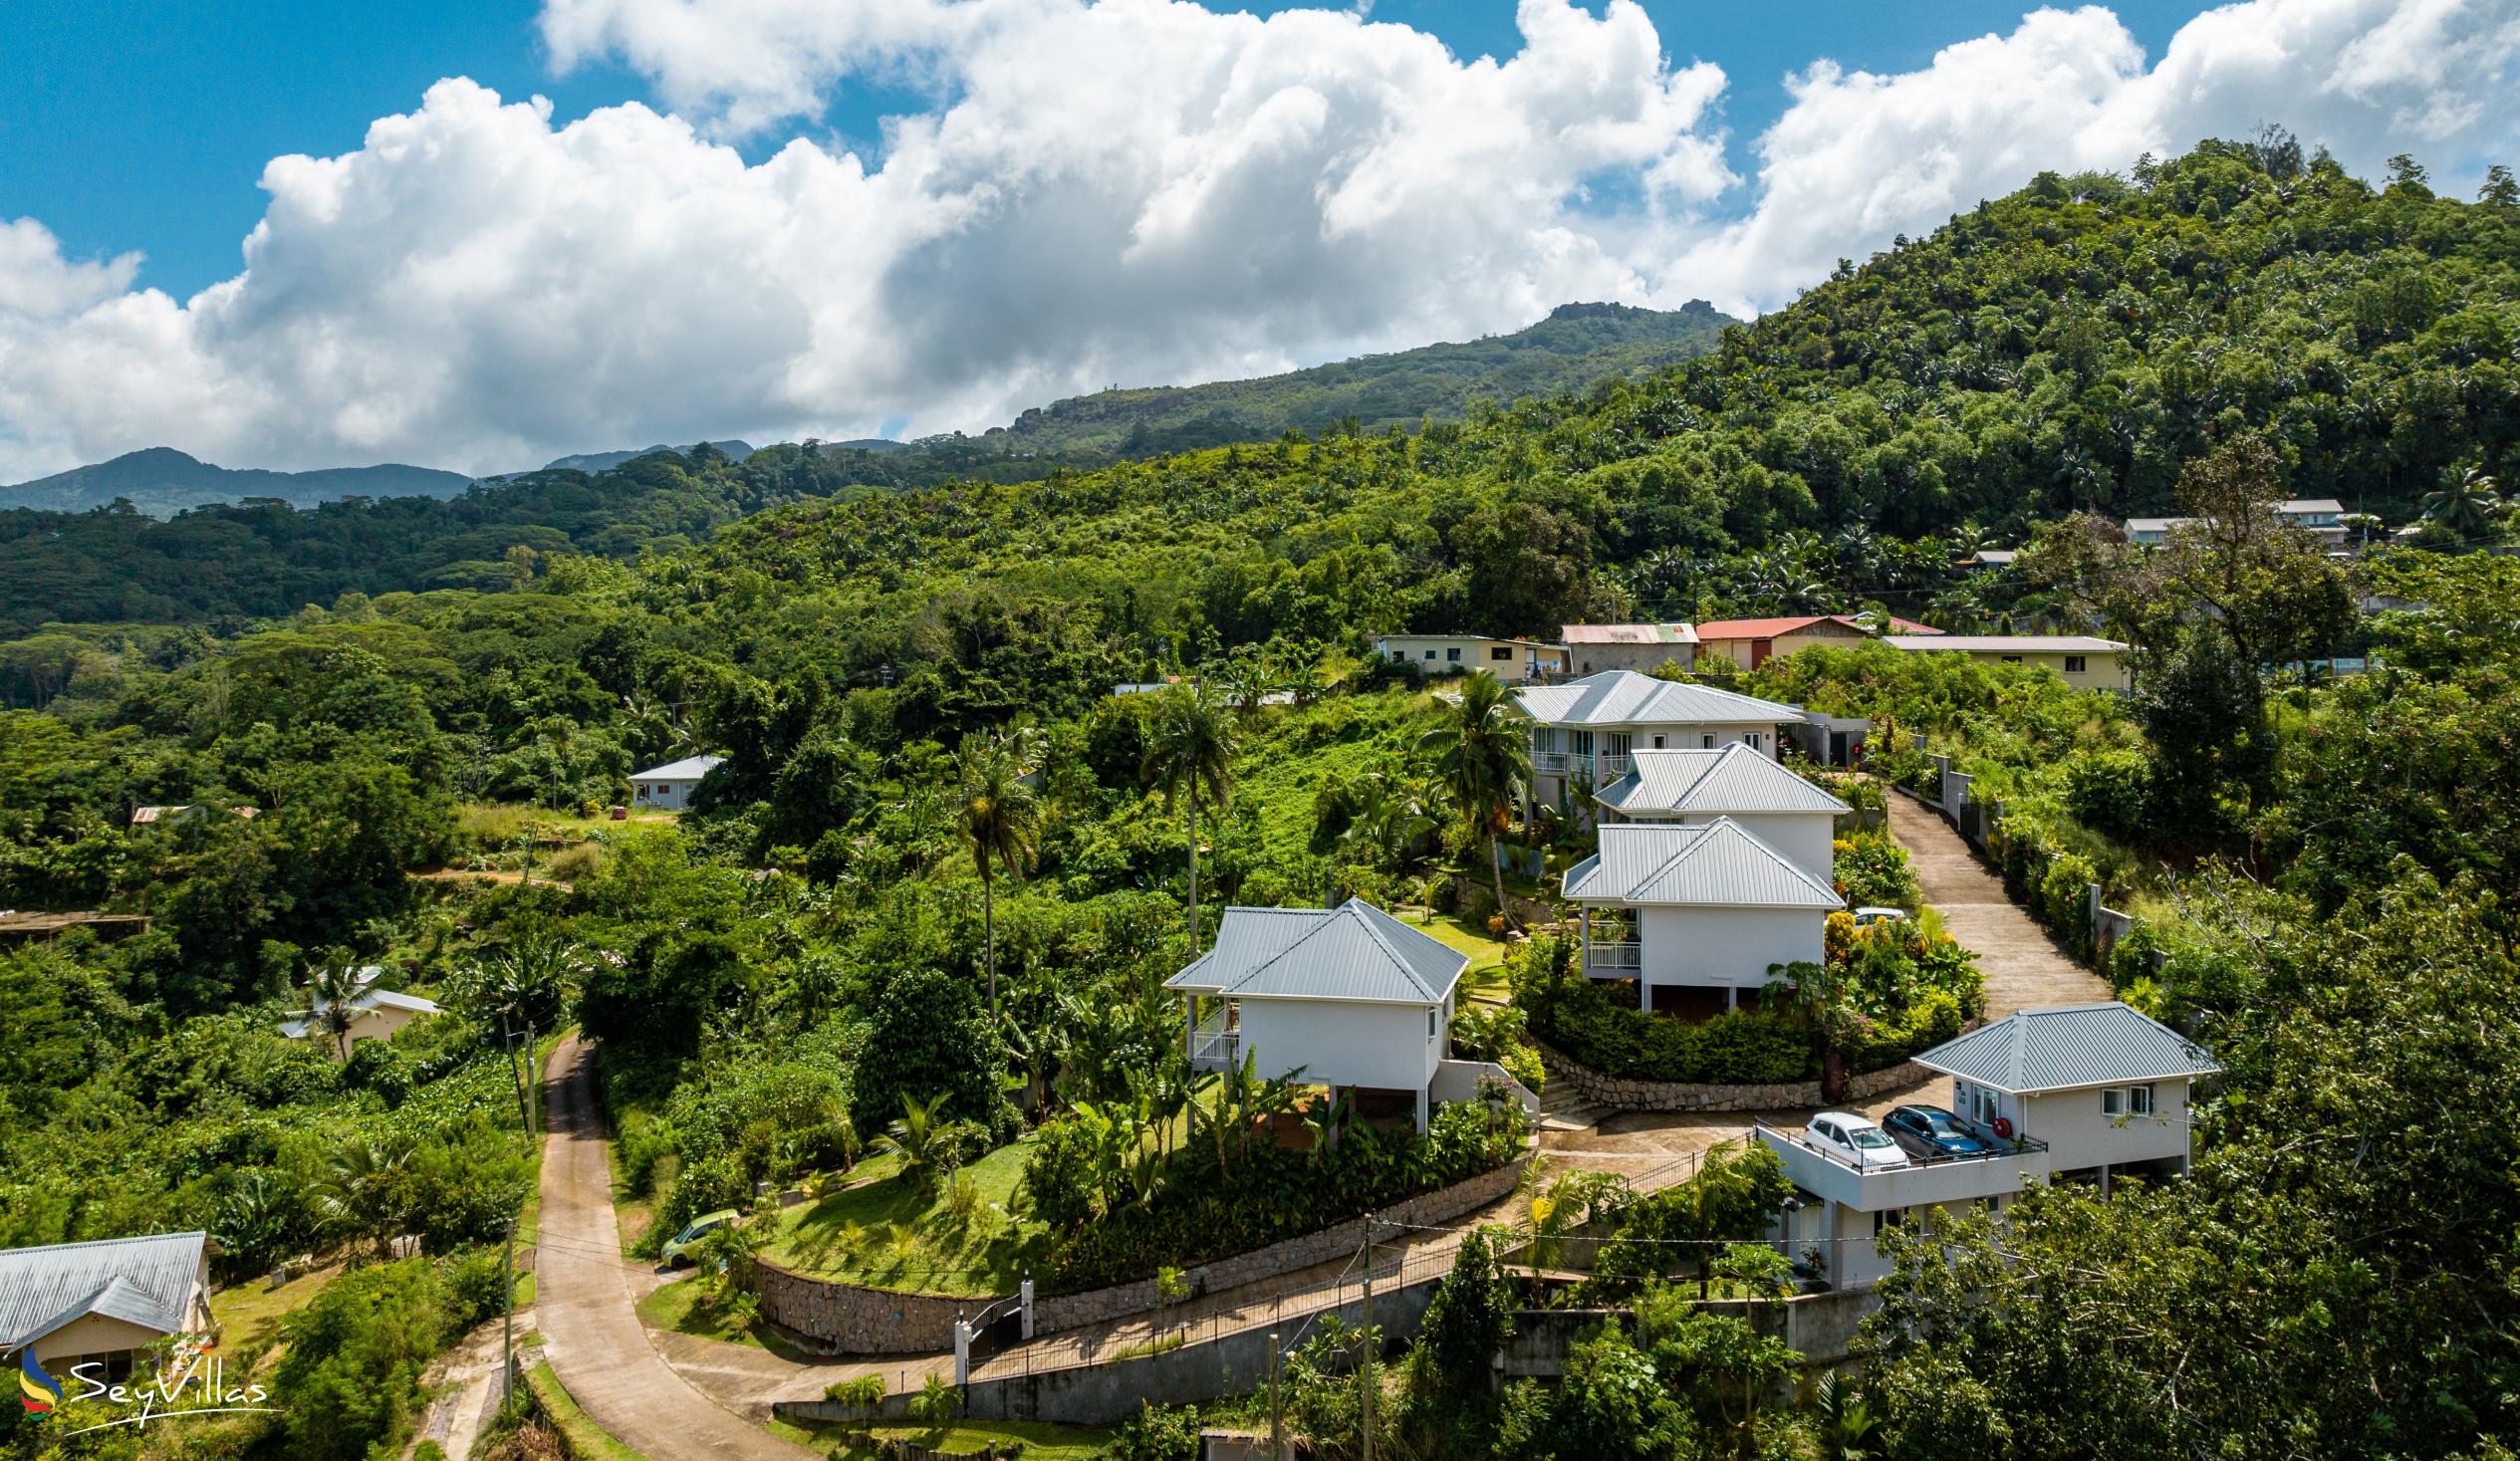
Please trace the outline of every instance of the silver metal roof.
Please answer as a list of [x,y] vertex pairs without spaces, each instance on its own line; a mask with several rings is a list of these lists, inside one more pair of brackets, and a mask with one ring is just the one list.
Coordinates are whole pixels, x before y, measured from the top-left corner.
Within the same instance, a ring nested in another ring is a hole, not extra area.
[[[360,991],[350,1002],[352,1010],[365,1012],[381,1008],[403,1010],[418,1014],[434,1014],[442,1012],[440,1006],[424,997],[378,989],[376,985],[383,973],[381,966],[370,965],[360,969]],[[330,1008],[330,1001],[311,997],[309,1011],[281,1024],[279,1030],[288,1039],[303,1039],[314,1026],[316,1017]]]
[[1552,725],[1577,726],[1760,724],[1799,722],[1804,718],[1800,708],[1701,685],[1669,681],[1624,669],[1605,671],[1554,686],[1527,686],[1516,691],[1521,709],[1535,720]]
[[1659,824],[1609,825],[1600,829],[1600,852],[1569,869],[1564,879],[1564,894],[1569,900],[1620,904],[1806,908],[1827,911],[1845,906],[1835,889],[1726,817],[1700,827]]
[[91,1314],[105,1315],[166,1334],[181,1332],[188,1323],[200,1274],[205,1233],[188,1232],[0,1251],[0,1352],[18,1347]]
[[1967,652],[2035,652],[2104,653],[2124,651],[2130,647],[2127,643],[2097,636],[2069,634],[2045,635],[1970,635],[1947,634],[1930,636],[1912,635],[1885,635],[1882,641],[1903,650],[1951,650]]
[[1919,1065],[1970,1082],[2017,1095],[2201,1076],[2220,1070],[2203,1049],[2120,1001],[2020,1011],[1913,1057]]
[[1440,1004],[1466,967],[1468,956],[1361,900],[1353,899],[1336,909],[1228,907],[1223,913],[1214,947],[1166,982],[1166,988],[1241,998],[1278,998],[1417,1004]]
[[725,757],[697,755],[634,773],[630,781],[698,781],[723,762]]
[[1846,814],[1849,806],[1762,753],[1737,742],[1718,749],[1640,749],[1633,752],[1633,770],[1596,793],[1600,804],[1629,815],[1679,814],[1732,815],[1787,813]]
[[1615,624],[1562,624],[1562,639],[1570,645],[1578,643],[1641,645],[1668,644],[1695,644],[1699,640],[1694,624],[1685,622],[1655,623],[1655,622]]

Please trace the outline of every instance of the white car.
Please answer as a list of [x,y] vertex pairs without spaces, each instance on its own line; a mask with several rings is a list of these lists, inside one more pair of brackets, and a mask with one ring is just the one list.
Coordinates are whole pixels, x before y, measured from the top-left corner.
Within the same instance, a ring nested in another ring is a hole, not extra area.
[[1903,909],[1890,906],[1859,906],[1852,911],[1854,919],[1858,927],[1868,926],[1876,922],[1903,921],[1908,915]]
[[1823,1112],[1809,1119],[1803,1136],[1808,1143],[1865,1171],[1908,1168],[1912,1163],[1904,1151],[1881,1125],[1867,1116],[1843,1112]]

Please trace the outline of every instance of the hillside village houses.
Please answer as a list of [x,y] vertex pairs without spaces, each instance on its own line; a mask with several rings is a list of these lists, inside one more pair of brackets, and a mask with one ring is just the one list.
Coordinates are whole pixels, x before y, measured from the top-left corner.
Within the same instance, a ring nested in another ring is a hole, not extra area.
[[2096,1182],[2106,1196],[2117,1176],[2168,1177],[2186,1172],[2191,1152],[2189,1109],[2192,1084],[2220,1070],[2200,1047],[2121,1002],[2019,1011],[1916,1056],[1916,1064],[1953,1078],[1951,1109],[1987,1149],[1976,1154],[1924,1156],[1911,1149],[1888,1165],[1862,1165],[1796,1132],[1759,1125],[1754,1133],[1780,1160],[1797,1190],[1795,1203],[1778,1217],[1771,1237],[1787,1255],[1824,1254],[1829,1281],[1842,1288],[1872,1283],[1889,1271],[1877,1239],[1894,1221],[1930,1221],[1933,1211],[1981,1203],[2001,1213],[2030,1183],[2061,1180]]
[[1364,1117],[1408,1112],[1422,1134],[1437,1103],[1475,1098],[1482,1080],[1502,1081],[1535,1115],[1539,1099],[1494,1064],[1453,1060],[1448,1054],[1455,990],[1469,957],[1368,903],[1353,899],[1334,909],[1229,907],[1222,913],[1214,946],[1164,984],[1184,998],[1186,1049],[1194,1072],[1235,1069],[1249,1059],[1262,1080],[1300,1073],[1304,1083],[1329,1087],[1334,1100],[1349,1092]]
[[1377,656],[1388,662],[1412,664],[1427,675],[1470,673],[1484,668],[1509,683],[1561,676],[1569,671],[1567,646],[1517,638],[1498,638],[1466,633],[1438,634],[1401,634],[1379,635],[1373,642]]
[[1978,660],[2036,665],[2055,671],[2075,688],[2126,693],[2132,689],[2129,643],[2091,635],[2073,634],[1969,635],[1961,634],[1912,635],[1884,635],[1881,641],[1907,652],[1957,652]]
[[[1700,622],[1695,628],[1698,658],[1702,661],[1721,660],[1741,669],[1754,669],[1773,658],[1815,643],[1850,645],[1874,636],[1875,631],[1857,616],[1841,614],[1806,614]],[[1930,625],[1887,615],[1883,621],[1889,630],[1910,634],[1933,634],[1941,632]]]
[[205,1233],[188,1232],[0,1250],[0,1354],[16,1355],[24,1349],[57,1380],[69,1385],[73,1371],[96,1365],[80,1377],[120,1383],[145,1362],[149,1346],[171,1336],[212,1332]]
[[[441,1013],[439,1005],[426,998],[378,988],[384,970],[372,964],[359,970],[359,992],[349,1004],[353,1014],[346,1041],[351,1047],[365,1040],[389,1039],[413,1021]],[[311,999],[309,1011],[281,1024],[278,1031],[290,1040],[320,1039],[337,1058],[340,1054],[324,1019],[332,1004],[319,997]]]
[[[2304,530],[2330,549],[2343,548],[2348,540],[2350,528],[2344,521],[2347,512],[2337,499],[2292,499],[2275,504],[2272,511],[2279,520]],[[2122,524],[2130,542],[2140,545],[2158,546],[2167,542],[2172,529],[2199,521],[2188,517],[2144,517],[2128,519]]]
[[678,812],[688,809],[691,795],[707,774],[724,762],[721,756],[697,755],[635,773],[631,778],[636,805],[652,810]]

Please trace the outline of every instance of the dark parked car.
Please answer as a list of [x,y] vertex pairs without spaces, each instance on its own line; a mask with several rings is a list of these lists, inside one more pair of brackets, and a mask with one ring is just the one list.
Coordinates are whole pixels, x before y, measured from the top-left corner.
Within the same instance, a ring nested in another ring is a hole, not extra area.
[[1904,1149],[1917,1158],[1942,1158],[1992,1155],[2002,1150],[1997,1144],[1980,1137],[1948,1110],[1924,1105],[1900,1105],[1884,1117],[1881,1123]]

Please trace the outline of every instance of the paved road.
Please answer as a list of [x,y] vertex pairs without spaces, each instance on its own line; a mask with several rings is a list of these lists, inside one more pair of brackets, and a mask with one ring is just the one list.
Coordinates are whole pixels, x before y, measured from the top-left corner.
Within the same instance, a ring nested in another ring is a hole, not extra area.
[[572,1397],[603,1430],[656,1461],[688,1457],[739,1458],[743,1461],[807,1461],[815,1455],[719,1408],[690,1385],[651,1348],[635,1312],[629,1274],[620,1250],[602,1120],[588,1070],[593,1051],[573,1037],[554,1050],[544,1072],[549,1128],[544,1144],[536,1306],[547,1357]]
[[1947,933],[1976,954],[1985,977],[1986,1017],[1991,1022],[2019,1010],[2112,1000],[2115,996],[2105,980],[2074,960],[2007,895],[1999,875],[1987,867],[1941,816],[1894,790],[1888,798],[1890,832],[1908,853],[1925,901],[1940,913]]

